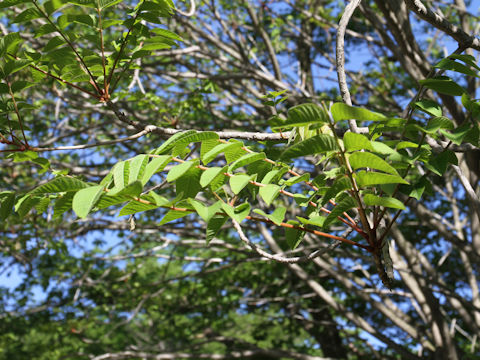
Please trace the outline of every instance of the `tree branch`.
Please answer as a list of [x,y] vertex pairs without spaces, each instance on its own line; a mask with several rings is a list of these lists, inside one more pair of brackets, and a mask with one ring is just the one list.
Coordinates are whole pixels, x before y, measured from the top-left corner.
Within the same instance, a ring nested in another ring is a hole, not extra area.
[[419,17],[445,33],[450,36],[457,41],[460,46],[467,48],[472,48],[480,51],[480,39],[477,38],[466,33],[461,29],[447,21],[446,19],[427,8],[420,0],[404,0],[409,9],[416,13],[418,17]]
[[[352,105],[351,97],[346,80],[345,67],[345,55],[344,40],[346,28],[352,15],[355,10],[360,4],[362,0],[352,0],[346,7],[344,12],[339,23],[339,26],[337,30],[336,45],[336,61],[338,81],[341,94],[343,101],[348,105]],[[350,129],[354,133],[358,133],[358,128],[355,120],[348,120]]]

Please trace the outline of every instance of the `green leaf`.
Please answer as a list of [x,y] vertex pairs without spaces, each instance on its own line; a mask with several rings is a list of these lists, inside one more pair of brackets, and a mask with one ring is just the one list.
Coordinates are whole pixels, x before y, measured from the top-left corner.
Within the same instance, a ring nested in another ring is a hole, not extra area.
[[28,66],[32,61],[27,59],[20,59],[18,60],[8,60],[5,65],[4,64],[3,70],[5,77],[19,71],[24,68]]
[[200,154],[200,158],[203,159],[205,155],[206,154],[216,146],[219,144],[218,140],[214,139],[212,139],[203,141],[202,140]]
[[188,130],[188,131],[176,133],[176,134],[172,136],[167,140],[158,148],[152,153],[155,155],[159,155],[164,154],[171,150],[175,145],[175,143],[188,136],[192,134],[198,133],[194,130]]
[[220,174],[227,171],[227,166],[226,166],[222,168],[220,167],[213,167],[206,170],[205,170],[201,176],[200,180],[200,184],[202,187],[206,187],[208,185]]
[[424,99],[419,101],[415,102],[414,107],[416,107],[429,114],[435,116],[442,116],[442,109],[440,105],[436,102],[431,100]]
[[472,55],[462,54],[453,54],[448,57],[451,59],[455,59],[460,60],[469,65],[475,68],[480,71],[480,67],[476,64],[476,59]]
[[395,168],[390,165],[384,160],[378,156],[371,153],[365,152],[355,152],[348,157],[348,160],[353,169],[356,170],[360,168],[367,168],[379,170],[393,175],[399,175]]
[[15,203],[15,193],[11,191],[4,191],[0,192],[0,221],[5,221],[8,216],[12,213],[12,209]]
[[259,194],[266,203],[269,206],[278,195],[281,189],[281,187],[277,185],[273,184],[269,184],[265,186],[259,188]]
[[38,194],[57,193],[64,192],[77,191],[89,187],[88,184],[78,179],[68,176],[61,176],[55,178],[44,184],[30,191],[29,194],[33,195],[34,194]]
[[325,216],[320,216],[316,215],[318,216],[313,216],[308,219],[307,219],[297,216],[297,220],[298,219],[305,225],[312,225],[320,227],[323,227],[325,222],[326,218]]
[[124,0],[99,0],[99,3],[100,9],[104,9],[117,4],[121,3]]
[[236,169],[254,162],[265,159],[266,157],[265,153],[261,152],[263,153],[248,153],[242,156],[236,160],[231,164],[230,165],[228,169],[228,172],[232,172]]
[[36,212],[40,214],[45,212],[47,209],[50,203],[50,198],[48,197],[43,197],[45,198],[40,198],[38,202],[35,206]]
[[[183,39],[177,34],[173,32],[166,29],[160,28],[156,28],[152,30],[152,32],[160,36],[171,39],[181,41],[183,41]],[[218,139],[218,134],[217,137]]]
[[133,192],[131,189],[131,188],[132,183],[122,190],[120,190],[120,194],[116,195],[110,195],[110,193],[103,193],[100,198],[95,205],[94,210],[95,211],[96,211],[127,202],[131,200],[133,196],[129,195],[127,195],[123,192],[127,189],[128,189]]
[[56,36],[52,38],[51,38],[48,42],[43,49],[44,52],[48,52],[62,45],[64,45],[66,44],[65,40],[61,37],[60,36]]
[[451,140],[454,144],[459,145],[462,143],[465,138],[471,131],[475,131],[475,127],[469,127],[471,126],[467,123],[466,123],[451,132],[448,132],[442,129],[440,131],[447,139]]
[[105,195],[107,196],[125,196],[136,197],[140,195],[143,189],[143,184],[139,181],[135,181],[122,188],[115,188],[110,191]]
[[26,217],[24,216],[28,214],[28,213],[35,205],[39,203],[40,199],[39,197],[32,196],[31,194],[27,194],[22,197],[18,199],[15,205],[15,211],[19,214],[20,218]]
[[272,182],[278,182],[281,177],[288,171],[288,168],[284,167],[280,167],[282,168],[275,168],[267,173],[263,178],[261,182],[263,184],[268,184]]
[[460,96],[466,92],[464,88],[459,85],[451,79],[447,77],[442,77],[420,80],[419,83],[427,88],[437,91],[438,93],[450,95],[455,96]]
[[239,149],[244,145],[240,142],[229,142],[225,144],[220,144],[216,146],[205,154],[201,159],[204,164],[206,165],[213,160],[221,153],[234,149]]
[[166,179],[168,182],[172,182],[176,180],[182,176],[193,166],[197,164],[197,160],[190,160],[175,166],[171,168],[168,174]]
[[363,198],[365,205],[370,206],[379,206],[399,209],[404,210],[406,209],[404,205],[400,200],[390,197],[381,197],[371,194],[366,194]]
[[441,177],[445,173],[448,166],[450,164],[458,165],[458,160],[455,153],[450,150],[446,150],[438,154],[433,156],[433,159],[426,164],[427,168],[429,169]]
[[43,3],[43,6],[47,15],[51,15],[56,11],[65,5],[65,1],[63,0],[48,0]]
[[224,149],[224,154],[226,162],[229,164],[233,162],[238,159],[246,153],[246,150],[242,149],[244,143],[240,142],[231,140],[231,142],[235,142],[240,144],[240,146],[234,147],[230,147],[225,150]]
[[244,203],[236,207],[235,208],[226,203],[222,203],[222,208],[229,217],[235,220],[239,223],[243,221],[249,214],[251,208],[249,203]]
[[405,184],[410,184],[405,180],[397,175],[393,175],[376,172],[371,172],[361,171],[356,174],[356,180],[359,186],[363,187],[368,186],[384,184],[398,183]]
[[[160,206],[159,204],[151,203],[145,203],[135,200],[133,200],[128,203],[120,210],[119,215],[119,216],[130,215],[137,213],[154,209],[158,208]],[[167,200],[166,203],[168,202]]]
[[265,217],[270,220],[274,223],[279,226],[283,221],[285,217],[286,211],[287,209],[284,207],[279,207],[275,209],[273,213],[269,214],[267,214],[263,211],[260,209],[256,209],[252,211],[254,212]]
[[192,205],[198,214],[204,221],[208,223],[212,217],[216,215],[217,212],[221,209],[222,205],[222,201],[218,201],[212,205],[208,207],[203,205],[202,203],[198,201],[193,199],[189,199],[190,204]]
[[111,170],[100,182],[99,185],[103,185],[105,189],[106,188],[109,188],[113,181],[113,174]]
[[[189,170],[176,180],[176,191],[177,195],[183,194],[181,198],[194,198],[201,189],[200,182],[200,178],[202,174],[202,170],[196,167],[191,167]],[[198,164],[198,160],[193,160],[193,162]]]
[[428,124],[424,130],[423,131],[427,133],[432,134],[436,132],[437,130],[442,129],[447,129],[451,130],[454,129],[454,123],[449,119],[445,117],[441,116],[440,117],[436,117],[430,120]]
[[114,166],[112,170],[114,180],[115,188],[122,189],[123,189],[128,181],[128,169],[129,165],[128,162],[123,161],[114,165]]
[[4,56],[7,53],[13,53],[16,47],[22,40],[18,32],[12,32],[0,38],[0,56]]
[[303,182],[308,182],[310,179],[310,175],[309,173],[305,173],[305,174],[292,177],[285,181],[285,186],[291,186],[298,183]]
[[148,160],[149,160],[148,155],[142,154],[136,156],[130,160],[129,161],[130,164],[129,169],[129,177],[128,182],[129,184],[137,180],[143,179],[143,175],[145,171]]
[[358,150],[374,150],[372,144],[372,142],[364,135],[350,132],[346,132],[344,136],[343,140],[346,152],[350,152]]
[[[291,250],[293,250],[297,248],[303,239],[305,232],[299,229],[293,228],[285,227],[285,231],[286,239],[288,245]],[[293,220],[289,220],[287,223],[294,226],[299,226],[298,222]]]
[[29,81],[20,80],[19,81],[15,81],[11,86],[12,92],[18,92],[22,90],[30,87],[35,85],[35,83],[27,82]]
[[103,192],[103,185],[96,185],[86,188],[82,189],[77,192],[73,198],[72,205],[73,210],[79,218],[84,218],[88,215],[99,199]]
[[446,58],[445,58],[435,65],[436,68],[438,68],[446,70],[451,70],[456,72],[465,74],[469,76],[475,77],[479,77],[477,72],[466,66],[453,60]]
[[191,143],[198,142],[202,142],[212,140],[217,140],[218,142],[219,137],[217,133],[211,132],[194,132],[196,133],[191,133],[181,138],[173,143],[174,147],[174,151],[171,155],[176,156],[181,153],[185,147]]
[[41,13],[35,8],[32,7],[25,10],[19,14],[13,19],[12,23],[20,23],[30,21],[39,18],[43,17]]
[[407,141],[402,141],[397,143],[396,148],[397,150],[401,150],[407,148],[418,148],[418,144],[413,142]]
[[165,215],[158,225],[159,226],[160,226],[171,221],[178,219],[190,214],[192,212],[190,211],[185,211],[173,210],[169,210]]
[[44,24],[35,30],[35,38],[41,37],[41,36],[55,32],[56,32],[56,30],[55,26],[49,23],[45,24]]
[[31,2],[31,0],[2,0],[0,3],[0,9],[2,9],[10,7],[17,5]]
[[155,50],[168,49],[177,44],[172,40],[160,36],[156,36],[145,40],[144,46],[141,48],[144,50],[150,50],[148,51]]
[[162,155],[164,156],[154,157],[145,167],[145,169],[142,178],[142,184],[145,185],[155,173],[156,173],[163,170],[166,165],[171,161],[172,157],[168,155]]
[[248,185],[250,181],[255,177],[253,176],[252,176],[244,174],[238,174],[240,175],[235,175],[231,177],[230,177],[229,181],[230,187],[231,188],[233,193],[235,194],[239,194],[244,187]]
[[334,207],[330,213],[326,218],[324,222],[324,227],[328,226],[332,222],[337,219],[337,217],[341,215],[345,212],[353,208],[357,207],[357,205],[355,201],[352,197],[348,196],[347,196]]
[[419,201],[424,192],[426,187],[429,182],[426,176],[425,175],[421,177],[419,181],[412,185],[410,191],[408,195],[414,198]]
[[471,112],[473,118],[479,118],[480,112],[480,102],[475,101],[471,99],[467,93],[466,93],[462,95],[461,101],[463,106],[470,112]]
[[69,3],[83,7],[97,8],[96,0],[66,0],[67,3]]
[[351,188],[352,188],[352,184],[349,178],[348,178],[344,176],[339,179],[336,180],[333,184],[333,185],[328,188],[321,200],[320,205],[323,206],[330,200],[335,197],[340,193]]
[[53,219],[57,219],[61,217],[65,212],[70,210],[72,207],[72,203],[75,192],[71,191],[73,192],[68,192],[64,195],[56,200],[54,206],[54,214]]
[[213,238],[217,235],[221,228],[225,223],[228,218],[224,216],[215,216],[208,222],[206,232],[206,238],[207,246]]
[[372,141],[370,142],[373,148],[373,151],[377,153],[378,154],[387,155],[398,154],[396,151],[386,144],[383,143],[378,141]]
[[293,107],[288,110],[288,116],[286,121],[281,126],[287,127],[291,126],[295,127],[300,126],[304,126],[313,123],[323,124],[328,122],[328,116],[323,109],[319,106],[315,104],[309,103],[305,103]]
[[368,110],[363,108],[355,107],[342,103],[336,103],[332,105],[331,110],[332,116],[335,122],[352,119],[356,120],[365,121],[380,121],[385,120],[388,118],[381,114],[374,112]]
[[280,158],[281,160],[285,160],[308,155],[317,154],[323,154],[329,151],[337,151],[338,147],[334,137],[326,134],[320,134],[313,137],[304,140],[287,148],[281,155]]

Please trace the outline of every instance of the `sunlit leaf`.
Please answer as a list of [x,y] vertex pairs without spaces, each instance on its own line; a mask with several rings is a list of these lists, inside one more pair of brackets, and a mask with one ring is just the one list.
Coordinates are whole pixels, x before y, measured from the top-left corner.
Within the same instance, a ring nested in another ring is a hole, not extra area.
[[309,103],[305,103],[293,107],[288,110],[288,116],[286,121],[281,125],[286,127],[293,126],[302,126],[314,123],[320,123],[320,124],[328,122],[328,116],[323,109],[323,108],[315,104]]
[[216,215],[217,211],[218,213],[222,207],[222,203],[221,201],[217,201],[217,202],[210,206],[206,206],[202,204],[202,203],[198,201],[193,199],[189,199],[190,204],[194,207],[195,210],[198,214],[204,221],[208,223],[212,217]]
[[78,191],[73,198],[72,204],[72,208],[79,218],[84,218],[88,215],[99,199],[103,192],[103,185],[95,185]]
[[366,194],[363,198],[365,205],[370,206],[379,206],[399,209],[404,210],[406,209],[404,204],[399,200],[391,197],[382,197],[371,194]]
[[12,212],[12,209],[15,203],[15,193],[11,191],[3,191],[1,192],[0,193],[0,221],[4,221]]
[[205,154],[202,158],[202,162],[206,165],[207,164],[216,158],[219,154],[223,153],[232,149],[240,149],[242,145],[242,143],[238,142],[231,142],[224,144],[220,144],[216,146]]
[[288,160],[293,158],[315,154],[323,154],[329,151],[337,151],[338,147],[334,137],[326,134],[320,134],[313,137],[304,140],[287,148],[281,155],[280,158],[282,160]]
[[231,164],[230,165],[228,169],[229,172],[233,172],[236,169],[254,162],[257,161],[265,159],[266,157],[265,153],[261,152],[263,153],[248,153],[242,156],[236,160]]
[[347,196],[335,206],[325,220],[323,225],[326,227],[327,226],[335,220],[345,212],[353,208],[357,207],[357,205],[355,201],[352,197],[348,196]]
[[53,179],[46,183],[39,186],[31,191],[30,190],[30,194],[37,194],[58,193],[62,192],[77,191],[89,187],[88,184],[78,179],[68,176],[60,176]]
[[390,165],[384,160],[378,156],[371,153],[365,152],[356,152],[351,154],[348,160],[351,166],[355,170],[362,168],[368,168],[373,169],[380,170],[389,174],[398,175],[397,170]]
[[227,221],[228,217],[224,216],[213,216],[215,217],[211,218],[207,225],[206,234],[206,238],[207,246],[213,238],[217,235],[221,228],[225,223]]
[[357,173],[356,178],[357,183],[362,187],[367,186],[396,183],[405,184],[410,184],[401,177],[397,175],[393,175],[376,172],[371,172],[361,171]]
[[415,104],[414,105],[423,111],[431,115],[436,116],[442,116],[442,109],[440,105],[436,102],[432,100],[426,99],[422,99],[422,100],[415,102]]
[[348,152],[359,150],[374,150],[370,140],[364,135],[351,132],[346,132],[343,139],[345,149]]
[[387,119],[384,115],[374,112],[368,110],[363,108],[355,107],[342,103],[336,103],[332,105],[331,110],[332,116],[335,122],[352,119],[356,120],[365,121],[381,121]]
[[281,189],[281,187],[277,185],[273,184],[269,184],[265,186],[259,188],[259,194],[266,203],[268,205],[270,205],[275,199],[278,195]]
[[279,207],[275,209],[273,213],[269,214],[265,213],[263,210],[259,209],[254,209],[253,212],[254,212],[265,217],[270,220],[277,225],[280,225],[283,221],[285,217],[286,211],[287,209],[284,207]]
[[231,177],[230,176],[229,183],[233,193],[235,194],[239,194],[243,188],[249,184],[253,177],[249,175],[242,174],[236,175],[235,175]]
[[229,217],[235,220],[239,223],[243,221],[245,217],[249,215],[251,207],[249,203],[244,203],[236,207],[232,207],[232,206],[226,203],[222,203],[222,208]]
[[437,91],[438,93],[450,95],[455,96],[460,96],[466,92],[464,88],[459,85],[451,79],[447,77],[440,77],[438,78],[432,78],[421,80],[420,79],[419,83],[427,88]]
[[290,225],[294,226],[293,228],[289,227],[285,227],[285,234],[287,243],[290,249],[293,250],[297,248],[303,239],[305,232],[300,229],[295,228],[299,226],[299,222],[298,222],[294,220],[289,220],[287,223]]
[[196,165],[197,161],[187,161],[183,163],[182,163],[171,168],[168,174],[166,179],[168,182],[172,182],[176,180],[186,173],[192,166]]

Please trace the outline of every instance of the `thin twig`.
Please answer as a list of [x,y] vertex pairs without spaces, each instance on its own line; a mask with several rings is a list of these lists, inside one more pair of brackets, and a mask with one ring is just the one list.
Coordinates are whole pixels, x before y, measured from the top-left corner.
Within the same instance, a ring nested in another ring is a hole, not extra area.
[[29,149],[36,152],[56,151],[63,150],[76,150],[115,144],[129,141],[137,139],[149,133],[151,133],[154,127],[153,125],[147,125],[145,129],[131,136],[124,138],[114,140],[104,141],[99,142],[91,144],[76,145],[70,146],[64,146],[44,148],[40,147],[33,147]]
[[284,257],[277,254],[273,255],[268,253],[251,241],[244,233],[240,225],[236,220],[232,219],[233,224],[241,240],[251,249],[256,253],[262,257],[282,263],[288,263],[290,264],[308,261],[313,259],[339,246],[342,242],[337,240],[325,248],[320,250],[315,251],[308,255],[299,257]]

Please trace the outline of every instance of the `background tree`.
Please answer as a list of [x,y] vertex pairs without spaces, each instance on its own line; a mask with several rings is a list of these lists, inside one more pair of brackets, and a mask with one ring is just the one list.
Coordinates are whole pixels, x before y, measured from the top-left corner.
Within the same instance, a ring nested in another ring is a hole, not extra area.
[[47,1],[2,0],[0,140],[1,144],[0,241],[3,279],[14,273],[18,284],[1,287],[0,357],[7,359],[153,359],[212,358],[351,359],[392,358],[473,359],[479,356],[480,299],[478,286],[480,246],[478,66],[474,57],[480,46],[475,8],[465,1],[350,1],[346,9],[329,0],[269,1],[208,1],[173,4],[168,0],[142,1],[51,0]]

